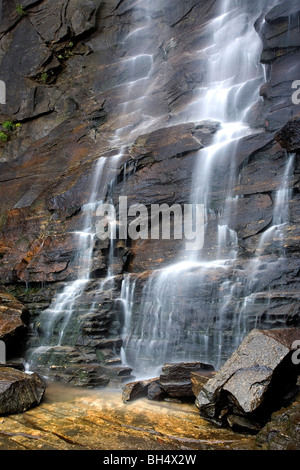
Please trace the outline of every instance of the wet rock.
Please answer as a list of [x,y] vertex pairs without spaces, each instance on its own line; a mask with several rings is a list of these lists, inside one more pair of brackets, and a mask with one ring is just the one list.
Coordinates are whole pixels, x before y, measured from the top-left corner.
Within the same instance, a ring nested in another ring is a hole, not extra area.
[[191,374],[193,372],[205,372],[212,371],[215,369],[211,365],[199,362],[185,362],[181,363],[165,364],[162,369],[159,379],[159,382],[161,386],[170,397],[186,397],[193,396],[193,391],[192,387]]
[[285,125],[282,129],[275,134],[275,138],[280,144],[284,148],[289,152],[295,152],[300,150],[300,114],[290,119]]
[[278,411],[272,414],[270,422],[257,434],[256,439],[257,448],[265,450],[300,450],[300,431],[299,427],[300,419],[300,396],[299,394],[293,404]]
[[299,75],[299,60],[298,62],[300,44],[299,33],[299,19],[300,13],[298,0],[288,0],[279,3],[267,12],[265,20],[262,24],[258,21],[256,25],[257,30],[261,37],[263,46],[261,61],[267,65],[266,69],[267,73],[267,81],[262,87],[261,92],[264,99],[264,104],[265,126],[267,130],[276,131],[281,128],[283,123],[293,116],[298,114],[300,109],[299,106],[292,103],[291,97],[293,92],[292,87],[292,83]]
[[0,367],[0,415],[20,413],[40,403],[44,394],[46,386],[40,377],[36,373],[32,374],[25,374],[25,373],[12,368]]
[[18,362],[17,361],[15,362],[6,362],[5,364],[1,364],[1,368],[9,368],[16,369],[23,372],[25,371],[25,367],[22,361]]
[[168,396],[167,395],[165,391],[159,382],[159,378],[158,380],[151,383],[150,384],[148,388],[147,398],[150,400],[151,400],[159,401],[164,399]]
[[264,62],[268,62],[300,46],[298,19],[300,16],[300,10],[297,0],[287,0],[280,3],[268,11],[265,17],[265,22],[262,27],[263,48],[262,59]]
[[200,372],[191,372],[191,381],[193,394],[197,397],[200,392],[203,388],[206,383],[217,373],[213,371],[206,371],[204,370]]
[[[140,136],[129,150],[131,159],[127,164],[128,171],[125,177],[126,183],[126,195],[128,199],[128,206],[138,203],[146,205],[150,209],[152,204],[168,204],[168,205],[189,203],[189,196],[193,170],[198,151],[211,143],[214,135],[220,127],[220,122],[207,120],[196,123],[189,123],[162,128],[150,133]],[[130,245],[132,256],[130,260],[130,271],[135,272],[140,272],[150,269],[163,267],[172,261],[181,252],[182,240],[174,239],[172,235],[168,240],[161,239],[156,240],[150,237],[146,239],[131,240]],[[118,197],[123,195],[125,181],[121,180],[116,186],[114,193],[114,200],[117,207]]]
[[29,314],[27,308],[12,295],[2,291],[0,294],[0,340],[5,342],[9,352],[12,348],[17,349],[19,345],[19,341],[23,338],[26,332],[29,318]]
[[250,332],[237,349],[213,378],[209,380],[197,397],[196,404],[200,411],[201,416],[219,425],[227,425],[235,427],[246,428],[250,430],[257,429],[267,422],[272,412],[284,405],[288,395],[294,389],[299,371],[299,366],[293,364],[291,357],[292,353],[291,349],[294,341],[299,339],[300,331],[297,327],[289,329],[259,330],[255,329]]
[[135,449],[146,450],[162,450],[178,452],[178,449],[184,447],[186,451],[213,450],[253,449],[253,436],[242,435],[234,432],[230,429],[222,429],[211,426],[199,418],[197,411],[192,404],[178,404],[166,403],[162,406],[144,399],[138,400],[128,406],[122,402],[119,391],[112,390],[94,391],[68,387],[50,383],[47,388],[45,399],[39,406],[19,415],[1,417],[0,450],[7,450],[74,450],[118,450],[122,451]]
[[[179,157],[187,153],[196,151],[204,147],[200,142],[201,137],[204,133],[208,137],[210,133],[214,133],[220,124],[216,123],[214,127],[208,123],[208,126],[203,125],[203,130],[201,135],[200,133],[200,124],[196,127],[194,123],[188,123],[166,128],[162,128],[151,133],[140,136],[136,141],[131,151],[133,158],[141,158],[150,154],[153,162],[170,159],[170,157]],[[197,139],[194,135],[197,130]]]
[[127,403],[143,397],[147,397],[148,393],[149,386],[155,382],[157,382],[157,378],[153,378],[153,379],[144,380],[131,382],[126,384],[123,390],[122,395],[122,399],[124,403]]
[[38,32],[45,42],[52,41],[56,43],[65,39],[82,35],[88,32],[95,27],[96,15],[97,10],[100,6],[101,0],[89,0],[83,4],[79,1],[57,0],[53,1],[45,0],[42,5],[38,5],[32,8],[32,12],[31,21]]

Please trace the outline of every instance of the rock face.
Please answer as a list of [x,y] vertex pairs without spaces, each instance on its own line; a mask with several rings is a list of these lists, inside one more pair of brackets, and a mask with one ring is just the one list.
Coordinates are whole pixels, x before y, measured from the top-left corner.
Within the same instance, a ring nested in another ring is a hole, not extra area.
[[124,403],[128,403],[128,402],[136,400],[136,399],[148,396],[148,392],[151,385],[156,384],[158,382],[157,378],[153,378],[155,379],[144,380],[131,382],[125,385],[123,389],[122,395],[122,399]]
[[213,378],[208,381],[197,397],[196,404],[202,416],[220,425],[229,425],[234,428],[243,428],[257,430],[270,418],[270,413],[281,407],[284,403],[285,395],[295,387],[300,368],[292,362],[292,351],[293,342],[299,339],[300,329],[288,329],[278,330],[274,329],[270,331],[260,330],[252,330],[235,352]]
[[269,450],[300,450],[299,435],[300,407],[300,399],[299,394],[293,404],[278,411],[273,413],[270,422],[256,435],[256,444],[258,449]]
[[300,116],[295,116],[289,120],[281,130],[275,134],[275,139],[279,142],[282,147],[287,149],[288,152],[296,152],[300,150]]
[[[113,202],[118,210],[118,197],[127,195],[129,204],[182,204],[189,203],[195,163],[220,129],[220,124],[214,121],[192,122],[181,119],[205,82],[204,62],[210,39],[202,27],[220,14],[221,1],[207,0],[132,2],[49,0],[23,1],[21,10],[16,1],[4,0],[2,7],[2,21],[0,31],[0,52],[1,78],[7,85],[7,104],[0,106],[0,121],[11,123],[6,140],[0,143],[0,280],[30,311],[28,351],[41,344],[47,332],[40,323],[41,315],[51,304],[53,298],[76,279],[78,274],[78,253],[75,234],[81,231],[85,216],[84,207],[89,203],[91,183],[96,161],[102,156],[106,161],[96,199]],[[287,0],[272,8],[267,7],[254,24],[263,46],[261,60],[266,68],[266,80],[246,118],[254,133],[238,141],[234,163],[219,162],[212,178],[209,197],[213,202],[214,214],[218,214],[220,226],[236,233],[238,249],[236,260],[225,274],[224,269],[206,271],[201,267],[181,279],[179,327],[206,341],[206,320],[212,328],[213,351],[217,351],[220,324],[228,334],[224,342],[222,361],[228,357],[227,343],[232,336],[231,324],[248,331],[256,325],[268,328],[297,325],[300,321],[299,304],[300,291],[299,268],[299,164],[298,127],[299,105],[292,103],[293,82],[300,78],[299,7],[297,0]],[[125,272],[137,279],[133,310],[138,319],[142,289],[153,272],[179,259],[181,240],[121,240],[111,248],[109,241],[96,239],[92,254],[90,279],[73,312],[75,328],[69,332],[67,349],[53,344],[37,367],[46,374],[51,363],[53,375],[82,384],[104,384],[129,372],[126,368],[120,372],[125,316],[120,296],[122,282]],[[284,240],[277,234],[268,239],[258,270],[253,262],[263,236],[267,236],[273,220],[277,191],[281,188],[290,151],[297,153],[286,186],[291,192],[286,211],[290,215],[284,231]],[[209,222],[204,247],[207,261],[229,255],[218,248],[218,223],[214,215]],[[229,222],[221,210],[227,195],[225,183],[233,174],[237,175],[231,191],[235,204]],[[104,285],[111,266],[115,276],[115,286]],[[180,292],[175,282],[165,296],[172,302],[172,292]],[[193,356],[204,350],[196,341],[191,347]],[[16,318],[14,328],[20,330],[26,320]],[[253,10],[262,2],[253,1]],[[185,341],[190,345],[190,337],[185,334]],[[240,311],[247,311],[241,321]],[[114,171],[110,163],[117,160]],[[128,356],[136,353],[133,347]]]
[[12,368],[0,367],[0,415],[20,413],[40,403],[45,391],[45,384],[36,373],[30,375]]
[[0,294],[0,340],[4,342],[7,348],[7,353],[10,354],[13,350],[15,354],[20,348],[21,343],[27,330],[29,315],[27,308],[13,296],[3,291]]

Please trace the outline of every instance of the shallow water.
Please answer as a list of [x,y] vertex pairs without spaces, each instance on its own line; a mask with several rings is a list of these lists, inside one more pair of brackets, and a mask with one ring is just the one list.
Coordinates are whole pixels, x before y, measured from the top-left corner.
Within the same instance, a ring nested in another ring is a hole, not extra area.
[[215,427],[200,418],[197,408],[192,404],[185,404],[165,402],[154,402],[143,398],[128,404],[122,402],[121,390],[110,390],[106,389],[96,390],[77,389],[63,386],[59,384],[49,384],[42,402],[39,406],[18,415],[12,415],[0,418],[0,450],[188,450],[241,450],[254,448],[254,437],[235,433],[229,430]]

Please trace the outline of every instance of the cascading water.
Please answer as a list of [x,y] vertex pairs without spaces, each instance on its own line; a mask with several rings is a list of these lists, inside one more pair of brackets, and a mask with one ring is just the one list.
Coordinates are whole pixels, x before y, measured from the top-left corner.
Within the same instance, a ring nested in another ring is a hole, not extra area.
[[[112,170],[117,168],[121,154],[117,154],[109,159],[103,158],[99,158],[94,167],[91,180],[91,192],[89,202],[82,207],[83,217],[82,230],[74,233],[76,240],[77,266],[78,266],[77,279],[67,285],[47,309],[39,316],[38,323],[38,327],[40,334],[37,347],[30,351],[27,360],[29,369],[32,365],[45,362],[51,366],[53,356],[63,348],[69,347],[75,344],[79,331],[78,319],[77,317],[80,310],[78,306],[90,280],[90,275],[96,234],[94,220],[97,208],[101,202],[101,195],[104,199],[105,194],[101,193],[101,182],[105,188],[105,175],[104,170],[107,164],[109,165]],[[90,312],[92,312],[94,305],[91,305]]]
[[[106,203],[112,203],[111,197],[114,189],[114,174],[121,164],[126,148],[133,143],[136,137],[152,128],[158,127],[159,116],[151,106],[149,96],[154,85],[152,76],[154,71],[153,66],[153,55],[148,52],[148,36],[151,25],[151,0],[137,0],[133,9],[133,22],[131,30],[123,37],[123,44],[126,49],[126,54],[119,63],[120,74],[124,73],[125,79],[117,88],[123,90],[119,93],[120,101],[117,105],[116,117],[112,114],[112,122],[108,142],[111,153],[116,152],[114,156],[108,158],[102,157],[97,160],[92,171],[89,202],[80,209],[83,214],[82,230],[74,233],[76,238],[77,276],[76,280],[68,283],[57,296],[48,309],[41,313],[37,321],[35,328],[39,333],[31,343],[26,360],[28,369],[41,365],[40,369],[48,371],[52,364],[68,363],[67,354],[72,355],[84,321],[93,317],[99,310],[102,301],[101,294],[105,295],[105,290],[114,286],[114,279],[116,274],[114,270],[114,258],[115,240],[110,238],[107,259],[107,276],[99,282],[93,282],[92,293],[88,292],[88,301],[86,295],[91,283],[90,274],[93,262],[93,253],[97,239],[96,226],[97,209],[103,202],[106,196]],[[137,50],[136,54],[132,54],[131,49]],[[106,178],[110,174],[110,181]]]
[[[232,266],[238,251],[238,236],[228,225],[238,201],[233,191],[238,182],[237,164],[235,160],[236,146],[240,139],[254,132],[247,126],[247,114],[252,105],[257,101],[259,88],[265,79],[265,69],[260,63],[261,42],[254,28],[257,17],[278,2],[243,2],[227,0],[223,1],[219,17],[207,24],[206,32],[211,38],[211,45],[199,53],[207,56],[203,83],[194,93],[193,103],[177,118],[177,122],[209,119],[221,121],[221,129],[216,135],[212,145],[198,153],[191,191],[191,204],[205,204],[205,234],[208,239],[211,233],[216,233],[217,250],[212,254],[206,246],[200,251],[186,253],[187,262],[174,264],[167,268],[154,272],[143,288],[141,301],[132,302],[133,288],[128,288],[128,278],[123,293],[123,301],[126,306],[131,305],[131,312],[127,313],[126,332],[124,336],[123,357],[127,364],[133,367],[136,374],[142,376],[156,374],[159,366],[168,361],[191,360],[200,360],[212,363],[218,368],[235,348],[252,325],[244,320],[249,300],[249,272],[244,273],[240,276]],[[278,192],[273,222],[277,224],[282,213],[283,200],[287,195],[287,179],[283,178],[283,193]],[[290,173],[291,165],[287,166],[286,176]]]
[[285,170],[282,175],[280,187],[274,194],[274,205],[271,225],[260,235],[257,245],[254,258],[248,263],[247,270],[247,275],[243,283],[244,287],[244,298],[242,302],[237,302],[235,309],[237,319],[237,333],[235,339],[235,346],[237,347],[251,327],[257,326],[257,317],[253,326],[253,319],[249,318],[249,313],[255,309],[255,304],[257,300],[259,301],[262,296],[259,287],[260,287],[259,278],[262,271],[266,265],[264,257],[266,253],[276,256],[275,260],[278,262],[285,257],[284,243],[285,231],[289,223],[289,204],[292,198],[292,190],[289,185],[295,166],[295,154],[288,154],[285,163]]
[[[219,16],[205,25],[205,36],[210,38],[211,45],[198,53],[203,57],[203,79],[199,88],[194,90],[193,102],[171,120],[169,124],[211,119],[222,123],[212,144],[198,153],[190,195],[190,204],[203,204],[205,209],[205,238],[209,239],[213,232],[216,249],[210,250],[205,243],[202,251],[189,251],[184,254],[185,261],[172,264],[168,268],[156,271],[144,284],[142,291],[137,277],[125,276],[122,285],[121,298],[124,313],[123,346],[121,353],[123,363],[133,367],[135,375],[156,375],[158,368],[166,361],[200,360],[212,363],[218,368],[254,323],[249,320],[249,307],[253,306],[256,273],[259,269],[260,251],[268,236],[281,231],[287,221],[283,216],[283,210],[290,198],[288,183],[293,167],[293,160],[289,161],[281,186],[274,198],[275,204],[272,226],[260,238],[254,260],[243,273],[233,266],[238,256],[238,235],[231,227],[231,222],[238,200],[234,190],[238,183],[236,152],[239,140],[254,132],[247,126],[247,115],[253,103],[257,101],[259,88],[265,79],[265,71],[259,60],[261,43],[253,23],[265,10],[275,4],[277,0],[245,2],[240,0],[222,0]],[[155,71],[155,57],[147,41],[151,25],[151,0],[138,0],[134,5],[141,12],[132,18],[137,22],[124,38],[124,55],[119,65],[126,78],[117,94],[122,97],[111,124],[112,138],[108,140],[111,146],[120,150],[115,157],[99,160],[95,167],[90,200],[82,209],[85,215],[81,232],[77,232],[78,276],[57,297],[48,310],[41,314],[39,320],[41,335],[37,347],[31,354],[29,362],[38,364],[40,356],[45,354],[47,364],[51,365],[51,357],[57,349],[72,347],[82,318],[92,314],[98,307],[96,300],[90,304],[88,311],[81,311],[81,300],[89,283],[95,237],[94,215],[101,200],[99,188],[109,186],[101,177],[105,164],[116,168],[123,156],[126,148],[140,135],[159,127],[161,121],[165,126],[165,117],[154,110],[152,90],[159,88],[156,82],[163,76]],[[114,279],[114,240],[110,240],[107,275],[97,286],[98,294]],[[130,46],[138,44],[132,56]]]

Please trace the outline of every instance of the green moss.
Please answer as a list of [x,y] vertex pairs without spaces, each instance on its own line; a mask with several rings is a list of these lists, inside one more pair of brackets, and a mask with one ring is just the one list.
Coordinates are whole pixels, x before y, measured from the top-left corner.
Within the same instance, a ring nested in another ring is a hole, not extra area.
[[13,133],[15,131],[19,129],[21,125],[20,123],[15,123],[11,120],[9,119],[1,123],[0,124],[1,127],[0,132],[0,141],[5,142],[7,142]]
[[20,17],[22,17],[26,15],[26,11],[25,13],[23,6],[21,4],[17,4],[16,6],[16,10]]
[[8,132],[12,132],[14,130],[15,126],[15,125],[12,120],[8,120],[2,123],[2,127]]
[[6,142],[8,140],[8,136],[5,132],[1,131],[0,132],[0,139],[2,142]]
[[46,84],[48,80],[49,77],[47,72],[43,72],[40,77],[40,78],[42,82],[42,83]]

